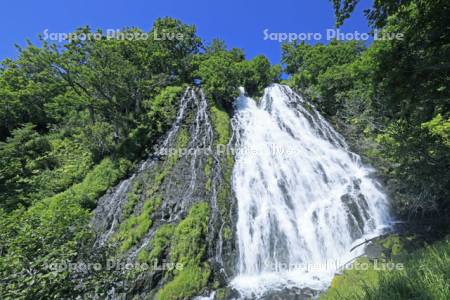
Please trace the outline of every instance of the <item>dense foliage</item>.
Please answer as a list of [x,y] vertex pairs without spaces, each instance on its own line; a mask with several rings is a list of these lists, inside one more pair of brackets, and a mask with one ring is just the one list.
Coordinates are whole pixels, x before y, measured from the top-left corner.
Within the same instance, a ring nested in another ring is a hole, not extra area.
[[[396,13],[401,5],[406,4],[413,1],[409,0],[374,0],[372,9],[367,9],[365,13],[368,19],[372,26],[377,27],[382,27],[386,24],[388,17]],[[330,0],[333,4],[335,12],[336,18],[336,23],[338,26],[342,25],[345,20],[350,17],[356,6],[360,1],[358,0]]]

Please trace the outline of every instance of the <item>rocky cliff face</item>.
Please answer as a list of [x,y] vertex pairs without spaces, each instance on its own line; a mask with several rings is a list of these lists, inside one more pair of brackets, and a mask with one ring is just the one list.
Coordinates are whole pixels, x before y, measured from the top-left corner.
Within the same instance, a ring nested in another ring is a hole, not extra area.
[[[99,200],[93,216],[92,225],[97,234],[96,246],[100,248],[114,248],[112,258],[131,263],[146,263],[151,267],[144,271],[120,270],[117,281],[108,292],[109,298],[161,298],[168,297],[174,293],[188,298],[206,292],[208,287],[216,289],[224,286],[233,274],[236,250],[234,230],[236,216],[235,209],[235,201],[230,184],[233,161],[232,155],[224,150],[231,137],[229,115],[210,99],[206,99],[202,91],[196,88],[188,88],[180,100],[176,119],[168,133],[153,148],[147,160],[143,161],[132,175],[118,184]],[[181,264],[181,269],[162,270],[166,263]],[[162,268],[155,268],[156,264]]]

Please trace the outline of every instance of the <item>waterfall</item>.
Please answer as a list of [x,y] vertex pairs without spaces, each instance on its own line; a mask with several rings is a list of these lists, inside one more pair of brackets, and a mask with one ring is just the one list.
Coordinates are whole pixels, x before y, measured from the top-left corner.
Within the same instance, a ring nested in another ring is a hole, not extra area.
[[[153,157],[149,157],[140,164],[136,173],[129,178],[125,179],[116,186],[111,193],[106,194],[98,200],[97,206],[94,212],[93,223],[99,233],[95,243],[96,246],[104,246],[106,243],[118,229],[122,218],[123,207],[128,199],[128,192],[130,191],[131,185],[137,174],[141,173],[150,168],[156,163]],[[174,140],[185,117],[188,106],[194,99],[194,91],[188,87],[181,98],[179,108],[175,120],[160,146],[162,148],[166,148]],[[133,253],[134,257],[137,253]]]
[[[129,262],[134,262],[142,249],[151,249],[151,242],[159,226],[166,224],[176,224],[195,202],[208,200],[211,208],[210,222],[209,226],[211,246],[208,254],[217,265],[223,265],[222,253],[223,249],[223,242],[222,233],[225,224],[220,214],[217,199],[218,187],[222,179],[221,157],[214,150],[215,135],[211,121],[208,100],[201,89],[193,88],[187,88],[179,102],[177,114],[171,127],[161,139],[153,148],[154,153],[147,159],[141,162],[134,173],[130,177],[123,180],[98,200],[93,216],[92,224],[97,233],[96,246],[101,247],[110,242],[114,243],[113,237],[120,228],[121,224],[127,216],[122,215],[129,200],[129,194],[133,188],[133,184],[150,174],[157,174],[164,167],[170,150],[176,150],[176,144],[181,128],[186,129],[190,137],[187,145],[180,149],[180,156],[177,160],[176,172],[172,174],[167,174],[165,179],[158,188],[159,194],[163,200],[160,206],[151,218],[153,225],[137,243],[122,256]],[[146,198],[139,194],[139,203],[135,205],[132,215],[136,215],[142,208]],[[209,178],[205,177],[204,170],[208,159],[211,159]],[[144,181],[143,186],[152,186],[152,176]],[[209,179],[209,190],[205,190],[205,181]]]
[[[129,192],[130,188],[132,182],[135,177],[135,173],[131,177],[126,179],[121,182],[112,194],[107,194],[100,199],[99,202],[100,203],[94,211],[94,217],[101,214],[103,219],[99,220],[94,220],[98,223],[103,222],[105,227],[110,227],[98,236],[95,244],[98,246],[103,246],[119,227],[120,218],[122,211],[122,207],[127,199],[127,193]],[[107,221],[110,224],[106,224]]]
[[[180,219],[180,212],[187,211],[192,204],[194,200],[200,197],[203,199],[203,195],[199,196],[200,190],[203,186],[203,182],[199,184],[199,171],[204,169],[203,165],[207,155],[211,154],[214,160],[217,160],[212,150],[214,136],[212,127],[208,113],[208,102],[202,90],[189,88],[181,100],[181,102],[177,117],[172,127],[162,145],[160,150],[170,147],[179,131],[181,125],[185,120],[190,108],[192,115],[192,123],[188,124],[190,137],[189,142],[185,149],[187,154],[180,158],[187,161],[188,168],[187,177],[189,181],[182,193],[183,201],[176,201],[180,207],[177,213],[170,214],[170,218],[167,222],[167,224]],[[216,202],[217,201],[216,188],[220,167],[220,163],[215,163],[212,175],[211,191],[210,201],[214,218],[218,210]],[[129,260],[134,260],[140,251],[149,246],[155,232],[155,228],[152,228],[146,235],[140,244],[129,252],[128,257]],[[176,207],[177,203],[172,203],[168,206]],[[216,260],[219,260],[220,256],[216,255]],[[177,199],[182,195],[178,194],[176,195]],[[172,194],[176,192],[168,190]]]
[[232,123],[236,142],[236,160],[233,171],[233,187],[238,203],[237,235],[239,252],[238,256],[237,275],[230,284],[246,298],[256,298],[271,290],[293,287],[326,288],[339,266],[361,253],[361,249],[351,252],[352,246],[365,238],[379,234],[389,223],[387,199],[378,182],[371,177],[372,170],[361,163],[359,156],[351,152],[344,140],[317,111],[313,106],[286,86],[272,85],[265,90],[264,95],[259,103],[244,95],[243,89],[235,104],[236,113]]

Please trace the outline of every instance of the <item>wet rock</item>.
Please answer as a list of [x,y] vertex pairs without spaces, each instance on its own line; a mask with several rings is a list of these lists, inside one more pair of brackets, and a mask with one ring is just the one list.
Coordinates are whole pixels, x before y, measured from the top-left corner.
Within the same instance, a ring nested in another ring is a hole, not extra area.
[[351,194],[348,193],[341,196],[341,200],[343,203],[348,213],[348,222],[350,226],[350,233],[353,239],[357,239],[361,237],[363,235],[364,225],[364,220],[360,213],[359,208],[355,201],[355,200]]
[[[234,203],[236,199],[229,193],[220,201],[226,201],[228,211],[219,211],[218,198],[219,187],[224,185],[225,170],[226,166],[225,157],[218,156],[212,151],[206,151],[206,149],[214,149],[216,139],[208,104],[201,91],[189,88],[181,100],[177,117],[171,129],[155,148],[164,153],[162,150],[179,151],[175,154],[153,154],[136,168],[135,172],[99,200],[92,222],[99,238],[97,245],[100,247],[106,243],[114,242],[114,236],[123,221],[131,215],[137,216],[143,209],[145,202],[159,197],[161,202],[150,215],[152,225],[146,234],[135,241],[132,247],[123,254],[125,260],[132,262],[137,260],[138,254],[143,249],[151,252],[151,240],[159,227],[166,224],[176,224],[184,218],[189,210],[195,203],[207,201],[211,211],[209,219],[207,242],[207,256],[202,259],[208,262],[212,270],[211,282],[219,282],[221,286],[225,286],[233,275],[236,255],[236,241],[234,223],[237,217]],[[129,298],[145,299],[152,295],[172,277],[160,272],[147,271],[128,278],[124,271],[123,277],[126,282],[127,289],[126,293]],[[142,183],[132,203],[130,196],[133,184],[138,181]],[[117,291],[109,291],[112,299],[120,297]],[[227,241],[222,237],[225,226],[229,235]],[[210,163],[210,173],[205,175],[205,166]]]

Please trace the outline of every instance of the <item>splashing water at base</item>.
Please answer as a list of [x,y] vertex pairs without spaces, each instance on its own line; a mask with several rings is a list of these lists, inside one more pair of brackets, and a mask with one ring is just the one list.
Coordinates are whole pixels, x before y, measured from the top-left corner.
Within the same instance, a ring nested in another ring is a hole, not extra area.
[[361,253],[362,249],[350,252],[351,247],[363,239],[379,234],[389,223],[387,200],[378,183],[370,175],[372,170],[362,165],[358,155],[351,152],[343,139],[312,106],[286,86],[272,85],[266,89],[262,101],[258,104],[242,92],[235,104],[236,112],[233,122],[237,150],[233,176],[233,187],[238,203],[237,235],[239,248],[238,274],[230,284],[245,297],[256,298],[271,290],[293,287],[309,287],[315,289],[325,289],[330,282],[336,269]]

